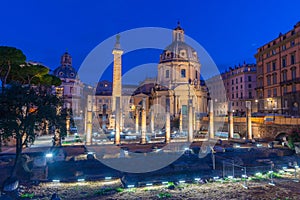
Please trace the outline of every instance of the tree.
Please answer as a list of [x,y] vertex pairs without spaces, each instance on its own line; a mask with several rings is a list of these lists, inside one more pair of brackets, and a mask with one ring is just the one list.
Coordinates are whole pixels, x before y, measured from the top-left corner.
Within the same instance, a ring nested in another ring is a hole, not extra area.
[[2,83],[2,89],[3,91],[7,83],[7,80],[9,76],[12,69],[16,67],[20,67],[20,65],[25,63],[26,57],[21,50],[17,49],[18,48],[4,46],[0,46],[0,79]]
[[13,84],[9,87],[2,93],[2,97],[0,101],[0,110],[1,114],[0,119],[0,129],[6,133],[6,137],[13,137],[16,141],[16,156],[15,161],[12,172],[12,177],[16,176],[17,167],[20,163],[20,157],[24,146],[27,146],[34,141],[36,131],[38,131],[40,127],[39,125],[46,120],[50,124],[48,126],[65,127],[65,116],[57,110],[62,106],[62,101],[55,95],[51,94],[48,90],[43,87],[39,87],[28,85]]
[[61,85],[61,81],[58,77],[49,74],[49,68],[39,64],[35,64],[28,63],[21,65],[12,69],[10,74],[8,77],[8,82],[13,81],[13,82],[17,82],[21,84],[27,84],[40,85],[49,86],[53,85],[56,86]]

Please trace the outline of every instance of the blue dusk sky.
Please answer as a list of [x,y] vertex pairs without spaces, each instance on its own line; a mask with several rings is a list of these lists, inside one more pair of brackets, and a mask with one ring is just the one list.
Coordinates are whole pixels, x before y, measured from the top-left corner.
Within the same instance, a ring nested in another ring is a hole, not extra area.
[[[230,66],[241,64],[245,61],[249,63],[255,63],[254,55],[257,48],[277,37],[280,32],[284,33],[290,30],[300,19],[300,0],[283,1],[275,0],[213,0],[209,1],[199,0],[174,1],[166,0],[114,0],[110,1],[92,0],[87,1],[79,0],[58,0],[40,1],[36,0],[0,1],[1,10],[0,15],[1,20],[0,45],[13,46],[22,50],[29,60],[41,62],[52,70],[59,66],[60,57],[67,49],[73,58],[73,66],[78,69],[86,57],[98,44],[117,33],[136,28],[145,27],[159,27],[171,29],[176,28],[178,19],[187,35],[200,43],[214,61],[221,72]],[[141,51],[132,52],[123,56],[123,74],[136,66],[143,65],[155,72],[157,68],[156,63],[158,63],[161,50],[150,49]],[[102,76],[102,79],[111,79],[111,65]],[[144,78],[149,75],[138,76]],[[171,43],[171,34],[170,39],[167,43]],[[149,65],[146,63],[154,63]]]

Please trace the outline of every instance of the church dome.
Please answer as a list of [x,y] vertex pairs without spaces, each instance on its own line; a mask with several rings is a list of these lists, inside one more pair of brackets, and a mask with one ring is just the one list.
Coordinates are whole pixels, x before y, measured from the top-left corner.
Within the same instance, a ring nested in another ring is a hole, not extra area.
[[59,78],[66,78],[75,79],[76,77],[76,71],[72,66],[72,57],[67,52],[63,54],[61,58],[61,65],[54,70],[53,75],[57,76]]
[[173,31],[173,40],[171,44],[165,48],[165,49],[160,56],[160,63],[175,61],[190,62],[199,62],[198,56],[196,50],[194,49],[184,41],[184,31],[181,27],[179,21],[177,26]]
[[59,78],[71,78],[75,79],[76,77],[76,73],[75,69],[71,66],[60,66],[54,70],[53,74]]
[[198,58],[197,53],[193,48],[184,42],[179,41],[175,41],[167,47],[166,48],[160,56],[160,63],[175,61],[183,61],[189,62],[193,61],[195,62],[199,62]]

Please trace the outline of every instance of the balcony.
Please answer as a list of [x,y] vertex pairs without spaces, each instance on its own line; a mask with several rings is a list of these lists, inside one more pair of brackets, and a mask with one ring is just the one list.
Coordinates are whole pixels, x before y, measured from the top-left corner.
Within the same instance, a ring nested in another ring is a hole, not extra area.
[[265,88],[262,86],[258,86],[254,89],[257,90],[261,90]]
[[281,86],[286,85],[290,85],[294,83],[300,83],[300,77],[295,79],[290,80],[282,81],[280,83]]

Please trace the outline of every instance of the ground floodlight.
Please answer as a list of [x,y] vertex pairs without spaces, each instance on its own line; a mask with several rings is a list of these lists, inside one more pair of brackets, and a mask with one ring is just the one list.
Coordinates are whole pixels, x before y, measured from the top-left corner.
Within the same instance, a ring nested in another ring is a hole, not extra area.
[[48,153],[44,156],[47,158],[52,158],[53,156],[53,154],[52,153]]

